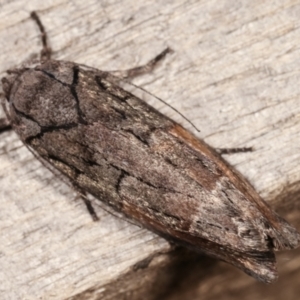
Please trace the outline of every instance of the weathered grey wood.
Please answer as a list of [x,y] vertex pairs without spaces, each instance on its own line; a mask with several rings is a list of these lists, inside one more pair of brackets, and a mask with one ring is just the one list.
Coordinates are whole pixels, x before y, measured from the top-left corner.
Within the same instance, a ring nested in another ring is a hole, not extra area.
[[[39,30],[29,17],[31,10],[37,10],[47,30],[55,58],[74,61],[105,70],[124,69],[146,62],[169,45],[174,51],[153,73],[134,81],[171,104],[193,122],[202,131],[196,134],[214,147],[235,147],[254,146],[255,152],[225,156],[243,174],[248,178],[266,200],[300,230],[299,198],[300,186],[300,71],[299,30],[300,1],[166,1],[112,1],[80,0],[66,1],[58,0],[48,1],[0,0],[0,77],[8,69],[16,66],[40,52]],[[0,137],[0,299],[7,299],[138,299],[255,299],[296,299],[299,294],[300,259],[298,250],[278,255],[280,278],[277,284],[270,286],[261,285],[232,267],[208,258],[181,251],[168,254],[170,247],[166,241],[149,232],[113,216],[99,208],[100,222],[94,224],[73,191],[41,165],[21,143],[13,132],[7,132]],[[155,100],[156,107],[190,128],[175,112]]]

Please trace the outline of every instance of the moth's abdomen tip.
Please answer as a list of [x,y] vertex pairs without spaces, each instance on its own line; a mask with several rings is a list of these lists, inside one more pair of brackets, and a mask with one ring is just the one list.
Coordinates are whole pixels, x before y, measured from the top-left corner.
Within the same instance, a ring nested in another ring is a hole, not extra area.
[[279,250],[289,250],[298,248],[300,245],[300,233],[292,226],[283,219],[281,217],[280,224],[281,224],[279,234],[277,231],[276,236],[276,238],[274,238],[274,250],[278,251]]
[[258,274],[259,273],[252,274],[248,274],[251,275],[256,279],[261,282],[266,284],[270,284],[275,283],[278,279],[278,273],[275,264],[274,265],[271,269],[268,268],[261,270],[262,272]]
[[293,228],[295,230],[294,234],[292,234],[289,241],[289,245],[290,247],[284,249],[295,249],[299,247],[300,245],[300,233]]
[[264,283],[269,284],[275,283],[278,279],[278,275],[277,271],[273,272],[270,272],[265,276],[261,278],[256,278],[260,281]]

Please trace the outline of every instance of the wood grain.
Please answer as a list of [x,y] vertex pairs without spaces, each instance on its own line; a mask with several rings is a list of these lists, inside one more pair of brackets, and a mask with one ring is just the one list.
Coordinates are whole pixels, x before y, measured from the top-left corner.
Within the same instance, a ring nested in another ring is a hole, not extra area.
[[[255,187],[260,194],[287,220],[300,229],[300,150],[300,94],[299,1],[161,1],[66,1],[58,0],[48,1],[0,0],[0,75],[38,54],[41,46],[38,29],[29,16],[32,10],[37,10],[48,32],[55,58],[74,61],[105,70],[126,69],[146,62],[168,46],[175,51],[152,73],[133,81],[170,103],[196,125],[201,131],[198,136],[214,147],[255,147],[255,152],[225,156]],[[183,249],[173,250],[166,241],[147,231],[118,218],[97,207],[101,221],[94,224],[71,188],[41,165],[21,143],[13,132],[6,132],[0,138],[0,228],[1,232],[0,251],[0,299],[235,299],[296,299],[300,293],[298,281],[300,270],[299,250],[278,255],[280,280],[272,286],[263,285],[230,266],[206,257],[200,257]],[[192,130],[191,126],[166,106],[151,97],[151,104]]]

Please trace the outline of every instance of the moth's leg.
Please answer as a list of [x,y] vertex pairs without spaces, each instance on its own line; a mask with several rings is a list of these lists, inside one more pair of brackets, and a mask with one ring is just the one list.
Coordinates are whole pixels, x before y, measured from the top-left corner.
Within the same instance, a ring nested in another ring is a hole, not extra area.
[[[88,212],[91,216],[93,221],[99,221],[99,217],[97,215],[91,202],[87,197],[86,193],[78,188],[77,186],[74,186],[74,188],[78,194],[78,196],[85,204]],[[139,224],[125,218],[124,215],[121,216],[111,209],[109,209],[103,203],[103,206],[100,206],[101,208],[102,209],[111,215],[120,219],[123,220],[127,221],[129,223],[140,227],[140,225]]]
[[251,147],[243,147],[241,148],[216,148],[216,150],[220,155],[229,154],[233,154],[247,152],[252,152],[253,150],[253,148]]
[[92,218],[93,221],[99,221],[99,217],[97,215],[91,202],[88,198],[85,192],[81,190],[77,187],[75,186],[74,188],[78,194],[78,195],[82,200],[84,203],[86,207],[88,212]]
[[31,18],[35,21],[39,28],[41,35],[42,43],[43,47],[40,53],[40,57],[41,61],[50,60],[52,51],[48,44],[47,35],[46,31],[39,17],[35,11],[34,10],[31,14]]
[[[0,118],[0,133],[7,131],[12,129],[9,118],[7,117],[2,117],[4,118]],[[8,116],[8,113],[7,108],[5,104],[6,100],[4,93],[0,93],[0,103],[2,107],[4,112],[5,112],[6,116]],[[3,77],[2,82],[2,84],[5,80]]]
[[0,118],[0,133],[7,131],[12,129],[9,121],[7,118]]
[[118,71],[108,71],[108,73],[120,79],[131,79],[138,76],[152,72],[152,71],[158,64],[160,62],[164,59],[166,55],[173,52],[173,50],[169,48],[167,48],[147,63],[144,65],[136,67],[131,69]]
[[42,165],[52,172],[52,173],[60,178],[62,182],[63,182],[74,189],[77,194],[77,198],[83,201],[87,209],[93,220],[94,221],[98,221],[99,219],[93,207],[91,202],[88,198],[85,191],[82,190],[75,182],[70,179],[67,178],[62,172],[55,168],[55,164],[50,164],[50,162],[36,153],[29,145],[25,144],[24,144],[27,148],[34,156],[34,157],[40,161]]
[[[101,78],[105,79],[117,85],[122,81],[122,78],[125,82],[129,81],[125,79],[132,79],[135,77],[151,72],[158,64],[160,62],[164,59],[167,54],[174,53],[172,49],[168,47],[154,58],[144,65],[136,67],[131,69],[118,71],[103,71],[97,70],[95,75],[101,74]],[[146,90],[141,87],[136,87],[150,95],[154,96],[157,99],[176,112],[195,128],[199,132],[198,128],[181,113],[165,101],[153,95]],[[135,86],[134,84],[130,83],[131,85]]]

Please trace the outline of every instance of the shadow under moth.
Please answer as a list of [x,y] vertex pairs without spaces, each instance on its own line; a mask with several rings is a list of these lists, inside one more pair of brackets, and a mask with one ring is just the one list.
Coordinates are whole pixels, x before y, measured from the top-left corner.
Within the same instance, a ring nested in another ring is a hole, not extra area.
[[[297,248],[300,240],[300,234],[268,206],[249,183],[235,170],[213,149],[176,123],[159,112],[131,93],[120,87],[119,83],[122,78],[129,78],[150,70],[171,50],[167,49],[143,67],[139,67],[114,74],[66,61],[51,60],[44,27],[35,11],[31,15],[38,25],[43,37],[43,48],[40,61],[28,64],[26,66],[8,71],[8,76],[2,79],[4,98],[2,102],[8,121],[3,127],[10,125],[24,143],[46,166],[59,172],[69,180],[77,191],[85,198],[85,194],[90,194],[141,225],[172,241],[230,263],[259,280],[268,283],[277,279],[276,263],[274,251]],[[96,218],[89,201],[84,199],[92,215]]]

